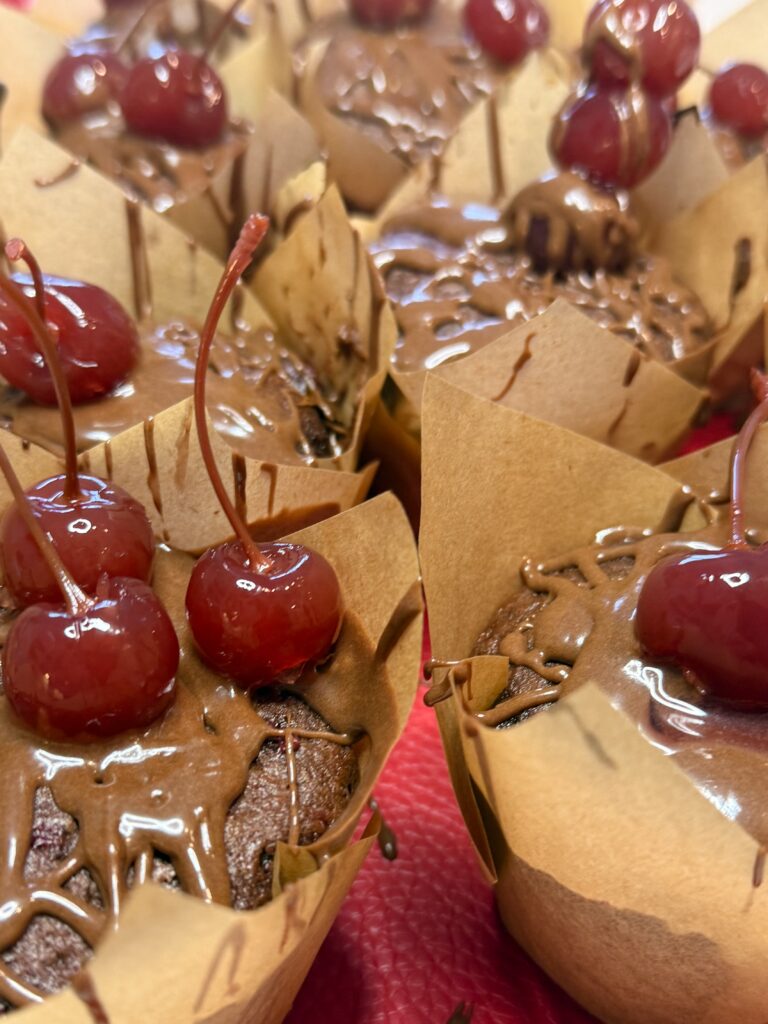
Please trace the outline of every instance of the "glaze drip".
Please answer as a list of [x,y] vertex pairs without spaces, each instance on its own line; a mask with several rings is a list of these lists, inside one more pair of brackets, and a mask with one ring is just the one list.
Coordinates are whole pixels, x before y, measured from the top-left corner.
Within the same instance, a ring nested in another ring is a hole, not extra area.
[[345,20],[333,28],[327,49],[318,67],[315,84],[326,108],[372,139],[384,150],[395,155],[412,166],[426,158],[439,155],[461,119],[471,105],[492,91],[495,74],[476,48],[463,37],[458,20],[446,11],[444,17],[436,15],[414,30],[403,29],[391,33],[368,31]]
[[[564,298],[604,328],[632,343],[642,352],[666,362],[676,362],[708,343],[713,330],[704,308],[694,294],[674,280],[666,263],[655,257],[637,256],[620,273],[607,270],[537,273],[530,257],[514,249],[514,238],[522,234],[531,211],[549,210],[553,196],[548,195],[545,208],[535,192],[533,201],[519,210],[511,225],[499,210],[474,204],[459,208],[440,198],[393,218],[371,250],[395,309],[400,335],[393,362],[399,371],[431,369],[481,348],[514,326],[544,312],[557,298]],[[631,236],[631,222],[609,203],[612,212],[599,224],[583,226],[582,217],[560,210],[551,241],[547,238],[545,248],[554,248],[555,254],[580,252],[583,261],[590,252],[606,253],[605,238],[613,239],[607,251],[616,251],[614,230]]]
[[[301,698],[271,691],[254,699],[205,668],[185,638],[178,678],[178,699],[165,716],[145,730],[94,744],[46,742],[22,728],[4,699],[0,699],[0,756],[6,759],[9,783],[0,796],[3,859],[2,904],[8,912],[0,920],[0,999],[12,1006],[31,1004],[65,983],[82,965],[105,930],[115,926],[130,887],[148,879],[239,910],[260,905],[271,897],[272,861],[277,841],[306,845],[317,841],[330,827],[347,802],[359,778],[354,746],[362,737],[335,732]],[[184,556],[162,549],[158,553],[158,590],[180,593],[192,562]],[[357,641],[349,632],[340,637],[338,656]],[[175,595],[173,616],[181,627],[183,597]]]
[[497,615],[478,640],[473,654],[501,654],[510,660],[508,684],[494,707],[478,716],[487,726],[509,727],[540,711],[586,682],[600,685],[654,746],[675,759],[700,790],[726,816],[741,823],[762,845],[768,843],[768,814],[762,794],[768,779],[768,733],[765,715],[736,711],[704,699],[675,666],[653,664],[643,653],[635,635],[634,618],[639,593],[651,569],[665,556],[720,550],[728,543],[728,524],[720,518],[695,533],[648,533],[622,529],[602,532],[593,544],[542,564],[526,559],[521,568],[522,589]]

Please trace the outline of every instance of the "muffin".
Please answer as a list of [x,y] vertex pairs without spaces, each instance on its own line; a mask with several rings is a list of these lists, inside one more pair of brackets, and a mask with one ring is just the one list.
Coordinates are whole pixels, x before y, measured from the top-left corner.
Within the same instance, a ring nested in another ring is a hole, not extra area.
[[[650,570],[666,555],[707,552],[729,541],[725,506],[706,499],[709,492],[728,488],[719,451],[688,458],[689,477],[706,486],[704,501],[680,492],[680,481],[575,434],[479,400],[430,375],[424,392],[424,470],[421,551],[438,679],[429,700],[436,705],[455,788],[469,829],[495,884],[505,925],[554,978],[601,1020],[699,1021],[705,1004],[713,1020],[730,1020],[734,1012],[759,1022],[764,1000],[765,908],[759,890],[765,820],[759,794],[764,761],[764,714],[748,714],[699,691],[671,660],[650,654],[635,637],[637,595]],[[751,481],[746,516],[758,542],[767,523],[757,501],[765,481]],[[695,981],[717,967],[717,986]],[[761,478],[760,460],[751,459],[749,472]],[[726,610],[712,632],[733,621]],[[670,614],[691,606],[683,596]]]
[[[270,310],[269,315],[248,289],[241,288],[239,305],[224,323],[211,377],[210,412],[229,444],[229,460],[248,456],[276,468],[269,471],[280,476],[272,514],[297,508],[346,507],[359,497],[365,481],[354,473],[366,418],[383,379],[382,354],[392,342],[391,327],[360,243],[355,240],[337,197],[331,192],[268,259],[261,272],[259,295]],[[14,211],[5,222],[26,239],[46,272],[59,271],[104,287],[139,322],[140,358],[134,374],[110,396],[78,407],[82,449],[87,449],[130,426],[158,417],[189,396],[197,325],[204,323],[219,268],[214,260],[150,211],[127,205],[118,191],[85,167],[48,188],[33,184],[55,178],[66,157],[55,146],[20,136],[0,170],[5,200]],[[57,416],[4,389],[4,412],[17,430],[55,448],[61,439]],[[180,438],[189,433],[187,406],[172,415]],[[333,271],[321,261],[324,245],[336,249],[338,260]],[[109,263],[99,257],[105,233],[117,250]],[[255,493],[259,470],[253,466],[247,489]],[[328,470],[304,486],[304,473]],[[257,503],[266,516],[268,488]]]

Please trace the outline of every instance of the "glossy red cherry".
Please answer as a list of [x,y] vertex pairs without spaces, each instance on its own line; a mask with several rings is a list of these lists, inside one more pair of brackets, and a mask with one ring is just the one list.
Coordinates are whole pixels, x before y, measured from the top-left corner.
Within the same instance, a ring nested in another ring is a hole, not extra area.
[[245,687],[257,686],[321,660],[329,651],[341,627],[342,603],[339,583],[333,568],[320,554],[304,546],[290,543],[256,544],[234,506],[220,475],[211,445],[206,414],[205,391],[210,350],[220,317],[237,283],[269,229],[269,220],[261,215],[249,217],[226,265],[202,332],[195,373],[194,410],[200,448],[212,486],[237,539],[205,553],[193,569],[185,601],[190,628],[204,660]]
[[632,88],[624,93],[591,88],[585,94],[576,96],[564,108],[554,126],[550,141],[553,156],[561,168],[582,173],[595,183],[610,187],[632,188],[645,179],[659,164],[669,148],[672,132],[671,119],[659,101]]
[[379,29],[393,29],[401,25],[416,22],[425,18],[431,11],[434,5],[434,0],[349,0],[350,11],[363,25]]
[[139,135],[190,148],[203,148],[220,142],[227,124],[227,104],[223,83],[204,58],[183,50],[170,50],[159,57],[142,59],[132,68],[120,98],[124,118],[129,129]]
[[640,82],[648,92],[660,97],[668,96],[678,89],[696,67],[700,48],[700,29],[696,16],[684,0],[599,0],[590,13],[585,30],[585,59],[590,68],[592,79],[604,86],[625,87],[631,82]]
[[768,132],[768,72],[758,66],[750,64],[735,64],[720,71],[713,81],[709,92],[709,104],[713,118],[746,138],[758,138]]
[[500,63],[510,65],[519,62],[532,50],[546,45],[549,35],[549,18],[543,7],[535,0],[467,0],[464,12],[465,23],[468,30],[486,53]]
[[768,628],[768,547],[697,554],[664,560],[648,575],[637,606],[636,634],[649,657],[663,661],[673,661],[686,671],[691,681],[705,695],[748,709],[768,708]]
[[[150,576],[155,549],[154,534],[143,506],[118,486],[89,475],[78,474],[78,494],[70,497],[67,476],[61,475],[40,482],[25,492],[35,516],[60,553],[63,563],[76,582],[88,593],[94,593],[99,579],[104,575],[112,577],[129,577],[147,581]],[[0,560],[2,564],[4,584],[19,605],[58,601],[61,597],[59,585],[37,543],[29,531],[17,505],[13,504],[7,510],[0,525]]]
[[[121,305],[104,290],[96,286],[62,278],[47,276],[43,278],[45,319],[56,338],[57,347],[72,400],[76,403],[90,401],[109,393],[129,375],[138,358],[139,340],[135,325]],[[0,373],[10,385],[24,391],[33,401],[46,405],[55,404],[56,398],[51,375],[40,353],[27,320],[0,294]],[[32,298],[36,293],[32,278],[17,275],[14,280],[22,286],[25,295]]]
[[128,79],[129,69],[116,53],[87,53],[67,54],[58,61],[48,74],[43,89],[42,112],[47,121],[54,125],[59,125],[102,109],[119,97]]
[[338,580],[332,567],[320,554],[301,545],[278,543],[260,544],[260,551],[269,564],[264,567],[254,566],[240,542],[233,542],[206,552],[194,567],[186,595],[187,614],[197,645],[204,660],[219,672],[247,687],[268,683],[286,673],[317,662],[328,653],[338,634],[342,612],[342,599]]
[[144,582],[131,579],[101,579],[93,601],[76,612],[54,604],[35,605],[22,612],[12,625],[2,656],[4,691],[13,709],[27,724],[45,736],[85,739],[97,739],[148,725],[168,707],[174,696],[180,649],[174,628],[160,600]]

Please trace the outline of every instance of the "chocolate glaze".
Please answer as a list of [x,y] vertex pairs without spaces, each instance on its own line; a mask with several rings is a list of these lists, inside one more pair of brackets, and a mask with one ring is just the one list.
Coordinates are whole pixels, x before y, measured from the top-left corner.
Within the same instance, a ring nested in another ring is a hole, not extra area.
[[763,845],[768,844],[768,809],[763,795],[768,781],[768,716],[734,710],[704,699],[675,666],[654,664],[645,657],[635,636],[634,617],[639,593],[650,570],[666,555],[721,549],[729,540],[728,524],[720,517],[704,529],[693,533],[649,533],[626,529],[604,530],[591,545],[541,564],[527,559],[520,570],[524,588],[498,613],[479,639],[474,654],[502,654],[510,659],[509,684],[494,707],[479,716],[488,726],[508,727],[544,709],[585,682],[596,682],[636,724],[647,740],[678,763],[700,790],[725,816],[739,823]]
[[[594,216],[582,216],[577,203],[557,202],[572,193],[573,177],[569,175],[525,190],[511,208],[511,220],[497,209],[473,204],[459,208],[440,198],[392,218],[371,251],[394,305],[401,334],[393,361],[398,371],[426,370],[475,351],[520,323],[545,311],[560,296],[601,325],[655,358],[673,363],[708,343],[713,330],[703,306],[691,292],[674,280],[665,261],[645,255],[630,257],[635,228],[619,204],[589,191]],[[575,269],[537,273],[533,262],[540,264],[542,253],[557,266],[566,263],[585,267],[595,261],[628,262],[622,271]],[[535,261],[514,246],[524,238],[537,254]],[[544,236],[536,230],[536,221],[547,222]]]
[[[254,699],[205,668],[183,634],[178,698],[166,715],[145,730],[89,745],[47,742],[24,729],[0,696],[0,758],[5,759],[7,784],[0,795],[3,905],[7,912],[0,920],[0,999],[9,1007],[34,1002],[63,985],[85,962],[102,934],[117,923],[129,888],[147,878],[211,901],[243,909],[260,905],[271,897],[272,860],[277,842],[312,844],[325,834],[346,803],[359,778],[354,746],[361,737],[336,733],[299,698],[270,691]],[[156,572],[170,593],[173,581],[186,578],[191,562],[184,556],[161,548]],[[346,622],[340,637],[337,658],[355,639],[355,626]],[[183,621],[182,596],[171,611],[180,629]]]
[[314,84],[326,108],[376,142],[382,149],[395,155],[411,166],[440,152],[469,107],[492,90],[496,75],[477,48],[465,38],[457,15],[436,5],[436,13],[413,29],[405,27],[393,32],[367,30],[347,18],[319,23],[309,40],[328,36],[328,46],[318,66]]
[[[317,458],[332,457],[342,452],[347,442],[347,428],[338,423],[333,406],[334,398],[307,363],[279,344],[272,332],[265,329],[247,329],[243,324],[238,334],[217,336],[212,353],[208,408],[216,429],[243,455],[285,463],[311,463]],[[79,450],[91,447],[191,396],[199,334],[181,321],[163,325],[143,324],[140,331],[142,345],[139,364],[128,380],[105,399],[74,407]],[[35,405],[20,392],[5,386],[0,388],[0,414],[16,433],[51,450],[62,451],[62,437],[59,410]]]

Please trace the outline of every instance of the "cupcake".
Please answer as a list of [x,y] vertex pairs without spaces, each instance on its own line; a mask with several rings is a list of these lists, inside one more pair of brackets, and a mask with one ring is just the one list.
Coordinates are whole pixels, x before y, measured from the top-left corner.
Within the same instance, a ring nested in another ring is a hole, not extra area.
[[546,44],[548,29],[547,13],[533,0],[528,0],[508,17],[483,0],[469,4],[465,13],[461,3],[433,2],[382,4],[375,0],[352,0],[348,11],[310,20],[296,52],[299,103],[328,149],[330,170],[351,207],[370,212],[377,210],[415,167],[435,168],[454,132],[470,110],[518,71],[513,69],[532,51]]
[[[424,403],[424,497],[421,551],[438,681],[427,698],[437,708],[457,796],[479,852],[496,883],[496,895],[505,924],[552,976],[601,1020],[699,1021],[705,1001],[714,1021],[740,1014],[759,1021],[764,1004],[765,909],[760,897],[766,821],[759,794],[764,767],[765,719],[743,679],[690,660],[692,650],[745,655],[737,608],[730,598],[742,580],[759,584],[765,516],[752,500],[762,487],[759,461],[752,457],[746,474],[754,474],[745,507],[746,533],[729,522],[727,459],[717,450],[693,457],[663,473],[561,429],[479,400],[431,376],[427,380]],[[724,591],[702,612],[702,591],[717,581]],[[698,499],[680,486],[683,475],[706,488]],[[662,650],[655,630],[678,639]],[[698,642],[686,648],[687,629],[700,629]],[[702,982],[717,965],[718,987]],[[692,571],[679,591],[673,574]],[[479,595],[457,602],[456,593]]]
[[[259,293],[271,316],[246,288],[223,325],[215,350],[209,410],[236,470],[244,458],[253,471],[246,490],[256,492],[261,463],[280,481],[261,491],[259,520],[303,507],[310,522],[309,510],[339,511],[359,499],[368,476],[354,474],[363,430],[383,377],[380,354],[391,342],[391,332],[366,260],[355,255],[361,248],[350,229],[337,196],[330,192],[315,212],[308,215],[263,265]],[[150,211],[128,204],[116,189],[84,166],[58,183],[47,185],[68,161],[58,148],[21,135],[0,169],[4,197],[12,213],[5,223],[25,239],[47,273],[62,272],[103,288],[118,306],[136,348],[135,363],[97,399],[83,402],[76,407],[80,449],[85,450],[126,430],[170,415],[181,438],[189,434],[188,406],[199,328],[207,315],[211,286],[220,269],[214,260]],[[57,415],[8,385],[2,390],[3,411],[12,430],[56,450],[62,443]],[[339,258],[333,274],[319,261],[323,245],[334,246]],[[105,232],[117,252],[109,263],[100,258]],[[313,317],[311,339],[299,319]],[[347,346],[338,339],[346,333],[356,338],[355,346]],[[317,284],[310,292],[304,286],[312,274]]]
[[[357,844],[348,845],[383,760],[405,720],[415,684],[421,637],[416,558],[408,525],[391,498],[354,511],[352,521],[332,521],[308,535],[270,544],[255,543],[226,491],[207,441],[204,386],[194,412],[202,458],[222,508],[196,510],[220,536],[197,563],[176,545],[155,547],[146,513],[114,472],[108,482],[77,470],[71,445],[52,479],[33,483],[24,496],[19,483],[53,458],[6,433],[0,463],[13,498],[6,493],[2,528],[3,604],[2,728],[19,787],[5,822],[20,870],[8,872],[8,897],[18,909],[2,937],[3,1009],[39,1003],[74,979],[74,994],[106,1016],[133,1012],[134,1000],[149,1001],[160,976],[166,991],[147,1019],[197,1020],[200,1009],[237,1017],[254,1010],[275,1023],[283,1017],[373,835],[369,830]],[[218,977],[219,947],[234,935],[263,949],[257,963],[233,967],[223,988]],[[135,960],[130,991],[111,975],[117,954],[121,979],[136,943],[145,951]],[[217,301],[233,286],[243,264],[236,251],[219,286]],[[159,920],[168,937],[150,959],[145,947]],[[201,340],[201,371],[217,322],[213,314]],[[7,302],[25,308],[20,292],[0,281]],[[58,394],[66,396],[66,382],[50,357]],[[148,531],[149,544],[138,559],[127,556]],[[243,632],[235,623],[255,615],[262,626]],[[253,218],[241,246],[257,245]],[[357,548],[341,537],[352,527],[362,542]],[[374,563],[384,557],[387,569],[384,587]],[[147,469],[148,456],[137,449],[133,458]],[[377,580],[375,596],[363,577]],[[188,985],[191,969],[200,985]]]
[[[209,6],[200,29],[200,5],[172,4],[141,10],[132,5],[110,8],[104,30],[83,28],[61,56],[63,42],[29,18],[15,13],[7,18],[9,41],[27,50],[33,46],[41,52],[20,76],[11,72],[6,81],[11,99],[11,116],[4,121],[9,138],[19,124],[47,130],[66,149],[120,184],[127,194],[166,214],[222,259],[227,254],[243,210],[274,198],[281,187],[321,158],[312,130],[271,90],[289,90],[289,56],[277,37],[273,18],[264,17],[234,33],[226,13]],[[128,19],[134,27],[120,34],[114,23]],[[215,68],[203,58],[210,51],[215,52]],[[218,37],[237,43],[223,50]],[[39,94],[33,97],[32,79]]]

